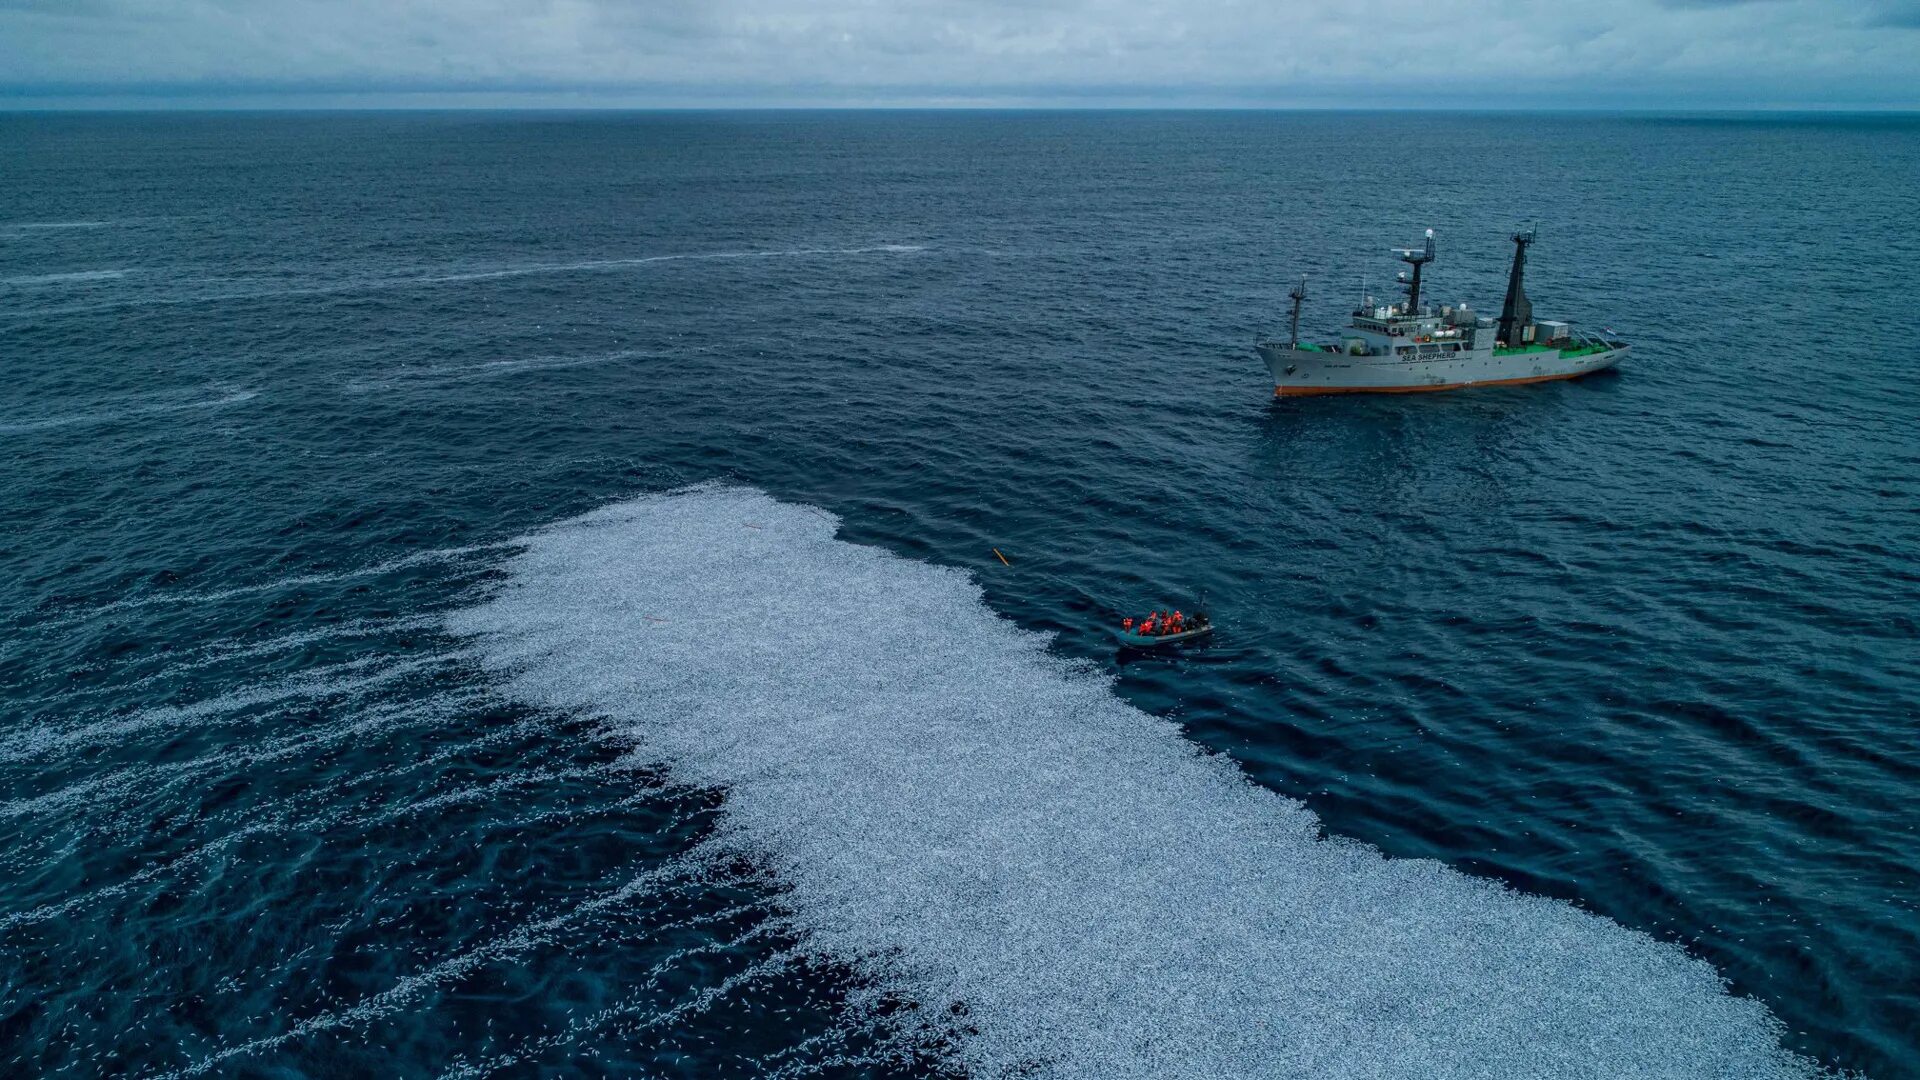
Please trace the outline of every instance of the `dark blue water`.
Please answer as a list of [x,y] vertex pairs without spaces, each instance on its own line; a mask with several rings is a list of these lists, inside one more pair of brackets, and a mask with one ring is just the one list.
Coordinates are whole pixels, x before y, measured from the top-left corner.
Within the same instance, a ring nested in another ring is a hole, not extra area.
[[[1115,692],[1317,812],[1327,831],[1552,897],[1685,948],[1779,1018],[1790,1050],[1877,1077],[1920,1076],[1920,614],[1920,457],[1910,270],[1920,259],[1920,123],[1912,118],[799,113],[732,115],[15,116],[0,118],[0,618],[0,1072],[23,1075],[804,1075],[906,1075],[948,1067],[939,1048],[898,1044],[855,958],[797,955],[777,872],[744,863],[668,889],[634,889],[724,823],[727,793],[651,763],[615,725],[511,695],[440,621],[505,588],[520,537],[606,503],[718,479],[838,514],[843,539],[976,573],[991,609],[1116,675]],[[1335,327],[1362,279],[1392,272],[1385,249],[1436,228],[1435,298],[1497,304],[1513,226],[1541,222],[1529,285],[1538,315],[1612,327],[1636,345],[1620,373],[1530,388],[1278,404],[1249,343],[1282,323],[1285,285],[1312,274],[1307,326]],[[1209,646],[1166,659],[1117,656],[1102,626],[1119,613],[1204,595],[1221,628]]]

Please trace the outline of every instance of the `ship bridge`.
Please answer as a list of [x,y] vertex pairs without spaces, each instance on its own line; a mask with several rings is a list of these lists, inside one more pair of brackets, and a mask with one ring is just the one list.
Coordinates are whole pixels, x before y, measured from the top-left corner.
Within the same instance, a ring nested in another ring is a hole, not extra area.
[[1341,352],[1357,355],[1420,355],[1482,348],[1491,346],[1492,320],[1476,317],[1468,306],[1444,306],[1437,311],[1424,307],[1410,314],[1403,304],[1357,309],[1343,335]]
[[1411,267],[1411,275],[1401,274],[1398,281],[1408,291],[1404,302],[1376,306],[1368,296],[1354,312],[1339,351],[1354,355],[1427,356],[1440,353],[1491,347],[1491,320],[1479,320],[1464,303],[1457,307],[1443,306],[1437,311],[1421,303],[1422,269],[1436,257],[1433,230],[1428,229],[1423,248],[1397,249],[1401,260]]

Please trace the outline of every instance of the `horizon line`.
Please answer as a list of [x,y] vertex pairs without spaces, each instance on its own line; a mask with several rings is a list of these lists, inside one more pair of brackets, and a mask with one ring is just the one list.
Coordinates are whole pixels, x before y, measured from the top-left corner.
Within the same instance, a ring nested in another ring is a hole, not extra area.
[[321,103],[243,98],[186,103],[176,98],[40,98],[23,95],[12,100],[0,95],[0,113],[369,113],[488,112],[565,113],[725,113],[874,112],[1295,113],[1559,114],[1738,115],[1920,115],[1920,104],[1838,103],[1689,104],[1372,104],[1336,103],[1245,104],[1237,103],[1181,104],[1133,104],[1026,101],[990,103],[921,102],[829,103],[732,103],[478,102],[474,101]]

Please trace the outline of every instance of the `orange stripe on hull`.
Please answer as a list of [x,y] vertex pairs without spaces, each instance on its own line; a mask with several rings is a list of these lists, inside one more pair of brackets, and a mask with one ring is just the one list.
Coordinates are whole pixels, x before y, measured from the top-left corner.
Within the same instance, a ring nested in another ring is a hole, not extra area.
[[[1275,386],[1275,397],[1308,396],[1360,393],[1401,393],[1441,391],[1468,388],[1526,384],[1575,378],[1593,371],[1558,374],[1449,384],[1406,386],[1352,387]],[[1592,371],[1605,370],[1597,367]]]

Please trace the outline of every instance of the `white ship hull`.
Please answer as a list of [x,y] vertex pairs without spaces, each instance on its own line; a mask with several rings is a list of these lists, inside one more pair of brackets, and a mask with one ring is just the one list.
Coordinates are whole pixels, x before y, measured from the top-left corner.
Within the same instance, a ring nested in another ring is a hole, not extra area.
[[1353,355],[1324,349],[1290,348],[1285,343],[1260,343],[1256,348],[1273,373],[1276,397],[1345,393],[1393,393],[1449,390],[1477,386],[1512,385],[1572,378],[1615,366],[1631,348],[1623,344],[1610,347],[1537,348],[1511,351],[1486,348],[1401,357],[1397,355]]

